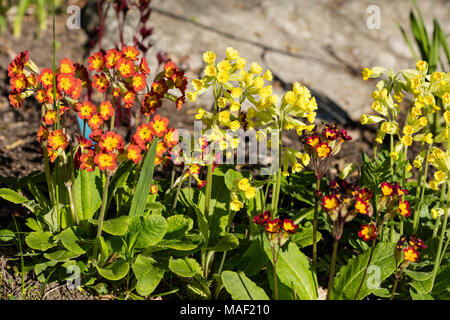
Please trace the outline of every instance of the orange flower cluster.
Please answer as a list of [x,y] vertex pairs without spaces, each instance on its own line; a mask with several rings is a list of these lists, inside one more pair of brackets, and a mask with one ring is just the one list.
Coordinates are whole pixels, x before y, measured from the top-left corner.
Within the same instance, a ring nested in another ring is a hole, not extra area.
[[361,187],[350,183],[344,180],[338,181],[331,181],[329,187],[333,194],[323,196],[322,199],[321,204],[333,226],[333,235],[336,240],[339,240],[342,234],[344,225],[345,223],[350,221],[358,214],[362,214],[371,217],[373,213],[373,209],[370,200],[372,196],[372,191],[367,188],[361,188]]
[[318,177],[322,177],[327,169],[330,157],[336,154],[340,151],[343,142],[351,140],[353,138],[348,135],[346,130],[342,129],[340,130],[334,125],[325,124],[321,132],[318,132],[317,126],[310,131],[304,130],[302,135],[305,152],[310,156],[312,169]]

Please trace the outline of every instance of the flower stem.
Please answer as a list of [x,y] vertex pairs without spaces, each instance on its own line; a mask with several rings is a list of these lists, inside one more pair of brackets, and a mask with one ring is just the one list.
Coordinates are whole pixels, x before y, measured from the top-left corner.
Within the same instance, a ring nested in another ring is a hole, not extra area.
[[212,170],[212,164],[208,164],[207,169],[207,180],[205,198],[205,204],[204,213],[206,218],[208,219],[210,211],[210,204],[212,188],[212,175],[213,177]]
[[396,277],[394,285],[392,291],[391,295],[389,300],[393,300],[395,292],[396,292],[397,286],[401,276],[397,278],[398,277]]
[[329,300],[334,278],[335,268],[336,264],[337,252],[339,241],[340,240],[335,239],[333,245],[333,249],[331,262],[330,273],[328,284],[328,288],[326,298],[326,300]]
[[[421,193],[422,187],[424,190],[425,186],[426,176],[427,172],[426,168],[428,167],[428,156],[431,148],[431,144],[426,153],[426,158],[424,159],[425,163],[423,164],[422,169],[419,173],[418,182],[417,180],[416,199],[416,203],[414,212],[413,227],[412,233],[415,234],[417,231],[420,218],[420,214],[419,211],[422,201]],[[422,141],[422,151],[424,148],[424,144]]]
[[275,253],[275,245],[271,245],[273,262],[274,269],[273,274],[274,272],[274,284],[275,296],[275,300],[279,300],[278,286],[277,271],[277,257]]
[[55,197],[53,183],[50,171],[49,163],[48,152],[47,147],[43,145],[44,160],[45,172],[46,179],[49,192],[50,201],[53,207],[56,203],[55,202]]
[[314,213],[313,228],[313,263],[314,267],[317,267],[317,225],[318,215],[319,199],[318,192],[320,191],[320,187],[321,177],[316,177],[316,188]]
[[98,247],[102,231],[103,222],[105,215],[107,201],[108,193],[108,189],[109,185],[110,175],[109,170],[106,175],[106,179],[103,193],[103,197],[102,202],[100,214],[98,222],[98,228],[97,232],[95,245],[94,247],[93,256],[95,260],[97,259]]
[[368,262],[365,268],[362,280],[361,281],[356,294],[353,300],[357,300],[359,294],[366,277],[368,268],[370,265],[373,255],[376,243],[376,239],[375,238],[372,242],[371,250]]
[[[439,202],[439,207],[440,207],[444,204],[444,200],[446,189],[446,184],[444,183],[441,188],[441,194]],[[441,217],[437,216],[436,219],[435,225],[433,231],[433,237],[437,236],[437,233],[439,228]]]

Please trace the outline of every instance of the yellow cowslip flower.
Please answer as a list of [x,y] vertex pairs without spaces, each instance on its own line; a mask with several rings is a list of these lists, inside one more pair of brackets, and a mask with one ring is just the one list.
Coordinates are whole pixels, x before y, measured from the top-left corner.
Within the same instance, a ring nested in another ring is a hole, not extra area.
[[416,93],[418,88],[421,86],[422,82],[422,77],[418,76],[416,77],[411,79],[410,82],[410,86],[412,90],[413,88],[414,93]]
[[259,94],[261,98],[266,98],[273,94],[272,90],[272,86],[270,85],[265,87],[264,87],[259,90]]
[[427,71],[428,67],[428,66],[427,62],[420,60],[416,63],[416,69],[421,72],[424,73]]
[[397,132],[398,126],[396,122],[392,122],[386,121],[384,122],[383,122],[380,128],[380,129],[383,133],[387,133],[394,134]]
[[412,166],[409,162],[406,168],[407,172],[411,171],[412,170]]
[[269,81],[273,81],[273,76],[272,72],[268,69],[267,69],[264,74],[263,77],[265,80]]
[[428,144],[432,144],[433,142],[433,137],[432,133],[427,133],[423,139],[424,139],[423,141]]
[[198,120],[202,119],[205,114],[205,110],[202,108],[198,108],[197,110],[197,114],[195,115],[195,119]]
[[227,149],[229,145],[226,140],[220,140],[219,145],[220,150],[222,150],[222,151]]
[[380,102],[378,101],[374,101],[371,106],[372,109],[380,113],[384,112],[383,111],[383,108]]
[[236,61],[235,65],[237,69],[241,70],[245,69],[246,65],[246,59],[245,59],[241,57],[240,57],[236,59]]
[[434,178],[438,183],[443,182],[446,178],[446,173],[441,170],[434,172]]
[[226,50],[226,55],[228,60],[234,60],[238,58],[239,58],[239,52],[235,49],[231,47],[227,47]]
[[242,88],[238,87],[236,87],[231,90],[231,95],[235,98],[237,98],[241,97],[242,93]]
[[366,114],[362,114],[360,119],[360,123],[363,125],[367,125],[369,121],[369,119],[367,115]]
[[372,92],[371,97],[375,100],[379,99],[380,97],[380,92],[375,90],[375,91]]
[[256,193],[256,189],[254,187],[250,187],[245,190],[245,196],[247,199],[251,199],[255,197]]
[[215,62],[216,56],[216,54],[215,53],[211,51],[208,51],[203,54],[203,59],[207,64],[211,64]]
[[416,118],[422,115],[422,112],[420,108],[416,106],[415,106],[411,108],[411,115],[415,118]]
[[264,81],[263,77],[259,76],[255,78],[254,77],[253,84],[251,85],[257,89],[261,89],[264,85]]
[[302,170],[304,167],[303,165],[297,162],[295,162],[292,166],[292,172],[294,173],[302,171]]
[[433,148],[432,153],[437,159],[441,160],[445,158],[446,154],[444,151],[438,148]]
[[430,79],[432,83],[435,82],[441,81],[445,74],[444,72],[433,72],[431,76],[431,79]]
[[435,104],[435,100],[433,95],[430,94],[426,96],[425,97],[423,100],[426,105],[433,105]]
[[392,152],[390,152],[390,156],[393,160],[397,161],[399,158],[398,152],[394,151]]
[[422,166],[422,162],[424,162],[420,159],[415,159],[413,162],[413,166],[416,168],[421,168]]
[[238,187],[240,190],[245,192],[247,189],[251,187],[250,182],[249,184],[249,180],[248,178],[245,178],[241,179],[238,183]]
[[220,108],[225,108],[227,104],[228,100],[227,99],[223,97],[219,97],[218,102],[219,109]]
[[312,113],[308,113],[306,116],[309,122],[312,123],[315,121],[316,113],[314,112],[310,112]]
[[230,106],[230,111],[233,113],[238,113],[240,110],[240,104],[237,102],[232,102]]
[[371,76],[373,74],[373,70],[368,68],[364,68],[362,72],[363,78],[363,80],[368,80]]
[[217,81],[222,82],[220,83],[224,83],[228,82],[230,77],[228,72],[222,70],[221,72],[220,70],[217,76]]
[[235,120],[231,122],[229,126],[229,128],[233,131],[235,131],[239,129],[240,127],[240,122],[237,120]]
[[234,149],[236,149],[238,147],[239,143],[239,138],[233,138],[230,143],[231,147]]
[[198,93],[197,95],[197,92],[187,92],[187,94],[186,94],[189,101],[194,102],[196,101]]
[[257,112],[252,106],[251,108],[247,109],[246,114],[246,119],[248,120],[254,118],[256,116]]
[[237,199],[234,199],[230,204],[230,209],[233,211],[239,211],[242,207],[243,209],[243,205],[242,202]]
[[436,159],[435,155],[431,154],[429,154],[427,160],[429,163],[434,163]]
[[404,135],[401,139],[401,143],[406,146],[411,146],[413,141],[412,137],[408,135]]
[[227,72],[232,69],[232,67],[229,61],[225,60],[221,61],[221,62],[217,64],[217,67],[220,73],[220,71],[225,71]]
[[202,80],[200,79],[196,79],[192,80],[192,86],[193,86],[195,91],[199,91],[203,88],[204,84]]
[[450,92],[446,92],[442,97],[442,102],[443,100],[444,105],[450,105]]
[[418,125],[421,127],[425,127],[428,123],[428,119],[426,117],[422,117],[418,119]]
[[394,94],[394,99],[399,103],[400,103],[404,100],[403,99],[404,96],[402,92],[398,92]]
[[262,68],[258,63],[254,62],[253,62],[251,66],[251,72],[254,74],[260,74],[262,72]]
[[288,171],[287,170],[283,170],[282,173],[283,176],[286,177],[290,175]]
[[221,124],[226,125],[230,122],[230,115],[229,111],[225,111],[227,110],[220,112],[218,116],[219,121]]
[[214,77],[217,75],[217,71],[215,66],[213,65],[207,65],[204,70],[204,72],[207,76]]
[[406,125],[403,129],[403,134],[407,135],[411,135],[410,136],[414,133],[413,127],[409,125]]
[[289,91],[284,95],[284,99],[288,104],[295,105],[297,98],[293,91]]
[[447,124],[450,124],[450,111],[446,111],[445,113],[444,111],[444,118]]
[[433,180],[432,180],[428,183],[430,187],[430,188],[436,191],[440,190],[439,189],[438,185],[439,185],[437,181]]
[[438,217],[443,215],[444,214],[444,210],[441,208],[437,208],[439,209],[432,208],[430,211],[431,215],[433,219],[437,219]]
[[310,156],[306,153],[305,153],[300,156],[302,161],[303,165],[306,166],[310,163]]
[[294,125],[290,123],[286,122],[284,126],[285,131],[286,130],[290,130],[294,128]]

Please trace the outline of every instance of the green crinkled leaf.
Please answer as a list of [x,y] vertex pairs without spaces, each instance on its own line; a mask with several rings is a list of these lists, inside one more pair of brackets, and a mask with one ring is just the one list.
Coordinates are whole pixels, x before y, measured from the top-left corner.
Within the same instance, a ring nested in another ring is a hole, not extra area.
[[228,169],[225,174],[224,177],[224,181],[229,191],[236,189],[235,187],[240,180],[243,179],[243,174],[233,169]]
[[243,271],[248,277],[255,275],[260,272],[262,268],[267,264],[267,258],[262,248],[261,244],[259,240],[254,240],[251,244],[240,259],[237,264],[237,269]]
[[231,250],[235,248],[239,245],[239,241],[237,237],[231,234],[226,234],[225,236],[218,238],[218,239],[217,243],[213,246],[208,248],[208,250],[209,250],[217,252],[222,252]]
[[24,197],[15,191],[11,189],[7,188],[0,188],[0,197],[8,201],[16,204],[20,204],[28,201],[28,199]]
[[[357,299],[361,299],[374,292],[385,279],[395,272],[395,263],[394,252],[396,244],[394,243],[381,242],[376,245],[370,266]],[[348,261],[346,265],[343,265],[335,277],[332,290],[330,294],[330,299],[337,300],[353,300],[357,292],[359,286],[363,278],[364,271],[368,262],[370,254],[370,249],[362,254]],[[367,285],[369,284],[370,288]]]
[[167,231],[165,237],[165,239],[179,239],[185,235],[188,231],[192,229],[193,225],[193,220],[190,218],[183,215],[174,215],[167,218]]
[[129,216],[140,216],[144,215],[147,199],[150,193],[149,190],[153,180],[154,165],[156,153],[156,147],[159,139],[155,139],[152,144],[144,160],[142,169],[140,173],[139,179],[132,199],[130,211],[129,212]]
[[[295,242],[298,247],[301,248],[309,246],[313,244],[313,228],[311,227],[309,228],[304,228],[299,231],[296,232],[291,238],[292,241]],[[317,243],[321,238],[321,233],[317,231]]]
[[190,251],[196,249],[198,246],[198,244],[193,243],[185,241],[186,240],[163,240],[157,244],[158,247],[176,250],[181,251]]
[[173,259],[171,256],[169,263],[169,270],[178,275],[182,277],[192,277],[198,274],[201,274],[201,268],[197,261],[195,259],[186,257],[178,259]]
[[140,216],[130,217],[130,220],[128,229],[128,233],[130,241],[135,241],[135,248],[146,248],[155,245],[162,240],[166,232],[167,228],[167,223],[165,219],[161,216],[157,215],[151,215],[149,216]]
[[97,210],[100,208],[102,200],[103,185],[99,170],[97,167],[95,171],[89,172],[85,170],[78,170],[73,183],[73,197],[77,214],[80,220],[88,220],[92,218]]
[[50,253],[45,253],[44,256],[45,257],[50,260],[55,261],[64,261],[78,257],[80,254],[75,253],[67,250],[57,250],[57,251]]
[[12,231],[7,229],[3,229],[1,230],[0,231],[0,241],[5,241],[3,242],[11,241],[11,240],[15,239],[15,233]]
[[154,259],[150,257],[147,257],[141,254],[136,259],[132,266],[132,269],[137,279],[137,284],[136,289],[139,294],[143,296],[146,296],[152,293],[156,288],[162,279],[164,274],[164,270],[156,266],[156,263]]
[[441,265],[436,277],[433,288],[433,292],[432,290],[433,295],[438,295],[447,290],[447,291],[450,290],[450,265],[444,265],[446,266]]
[[226,290],[232,296],[233,300],[269,300],[268,296],[263,289],[259,287],[242,272],[237,273],[232,271],[223,271],[221,277]]
[[375,159],[370,158],[367,154],[363,153],[363,160],[361,166],[361,185],[366,186],[372,190],[377,190],[379,185],[383,182],[390,180],[390,161],[389,152],[383,148],[377,155]]
[[62,243],[65,248],[72,252],[76,254],[82,254],[86,252],[78,243],[78,241],[82,240],[76,233],[76,227],[72,227],[63,231],[54,237],[54,240],[61,240]]
[[[287,286],[295,290],[298,297],[302,300],[316,300],[318,296],[318,289],[317,278],[312,266],[305,255],[300,251],[295,243],[289,242],[286,246],[282,247],[279,253],[277,263],[277,274],[281,282],[282,282]],[[273,263],[272,256],[272,251],[268,240],[264,237],[264,250],[268,259]]]
[[32,218],[27,218],[25,223],[28,227],[34,231],[43,231],[41,226],[38,221]]
[[433,282],[431,277],[427,279],[422,281],[415,280],[411,282],[410,283],[411,287],[413,287],[417,292],[422,294],[426,294],[430,293],[433,287]]
[[100,275],[109,280],[115,281],[124,278],[128,273],[129,269],[129,265],[124,259],[120,258],[105,268],[101,268],[97,266],[97,269]]
[[429,279],[432,275],[432,273],[430,272],[419,272],[406,269],[405,272],[408,276],[415,280],[422,281]]
[[429,295],[431,294],[426,294],[418,292],[413,288],[410,288],[410,293],[412,300],[434,300],[433,296]]
[[[120,216],[120,217],[103,221],[102,230],[107,233],[112,235],[121,236],[127,233],[129,222],[129,218],[126,216]],[[95,225],[98,225],[98,220],[95,220],[92,219],[89,221]]]
[[25,239],[25,241],[29,247],[35,250],[45,251],[55,246],[56,246],[56,244],[51,242],[50,239],[52,235],[51,232],[48,232],[38,231],[36,232],[31,232]]

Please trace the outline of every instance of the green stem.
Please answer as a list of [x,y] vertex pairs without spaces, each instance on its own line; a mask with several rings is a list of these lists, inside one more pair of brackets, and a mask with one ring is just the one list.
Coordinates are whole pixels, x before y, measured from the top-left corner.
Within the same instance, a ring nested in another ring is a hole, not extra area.
[[75,204],[73,199],[72,188],[72,183],[71,181],[67,183],[66,182],[66,186],[68,191],[69,203],[73,221],[74,221],[77,226],[79,223],[79,219],[75,208]]
[[12,217],[15,225],[18,241],[20,254],[21,264],[21,268],[22,286],[22,299],[24,299],[25,287],[25,273],[24,268],[25,270],[24,263],[24,257],[22,248],[22,244],[19,229],[16,220],[13,213]]
[[397,278],[398,277],[396,277],[394,285],[392,291],[390,298],[390,300],[393,300],[395,292],[396,292],[396,289],[401,276]]
[[[412,233],[415,234],[417,231],[418,226],[420,218],[420,214],[419,211],[421,204],[422,200],[418,199],[420,198],[422,188],[425,188],[424,183],[425,185],[426,177],[426,169],[428,166],[428,156],[431,148],[431,144],[427,151],[426,156],[424,160],[425,163],[423,165],[418,177],[416,193],[416,201],[414,213],[413,225],[413,229]],[[423,151],[424,147],[424,143],[422,141],[422,145],[421,150]],[[425,177],[425,179],[422,178]]]
[[[446,184],[444,183],[441,188],[441,193],[439,203],[439,208],[443,205],[444,201],[445,194],[446,190]],[[436,219],[436,220],[433,231],[433,237],[436,237],[438,232],[441,219],[442,218],[438,216]]]
[[[390,136],[390,152],[393,152],[394,148],[394,138],[392,134]],[[390,157],[390,172],[392,176],[394,172],[394,161],[392,157]]]
[[205,198],[205,206],[204,210],[206,219],[208,219],[210,212],[210,204],[212,188],[212,175],[213,177],[212,168],[212,164],[208,164],[207,167],[207,180]]
[[376,239],[375,238],[372,242],[371,250],[368,262],[365,268],[362,280],[361,281],[356,294],[353,300],[357,300],[359,294],[366,277],[368,268],[370,265],[373,255],[376,243]]
[[328,288],[326,298],[326,300],[329,300],[334,278],[336,262],[337,252],[339,242],[340,241],[336,239],[334,240],[333,249],[331,263],[329,280],[328,283]]
[[314,213],[313,224],[313,263],[314,267],[317,267],[317,224],[318,216],[319,198],[318,193],[320,190],[321,177],[316,177],[316,188]]
[[55,197],[53,183],[50,171],[49,160],[48,156],[48,152],[47,147],[43,145],[44,161],[45,171],[45,175],[49,192],[50,200],[50,201],[53,207],[56,203],[55,202]]
[[105,216],[106,208],[108,193],[108,189],[109,185],[110,175],[109,170],[106,175],[106,179],[104,188],[103,193],[102,205],[98,222],[98,228],[96,238],[96,240],[93,253],[93,257],[96,261],[97,259],[98,247],[100,240],[100,239],[102,232],[103,221]]
[[54,108],[57,112],[57,116],[56,129],[60,129],[60,115],[59,104],[57,103],[56,90],[56,46],[55,25],[55,0],[53,0],[52,3],[52,19],[53,17],[52,24],[52,59],[53,81],[53,96]]
[[274,276],[274,284],[275,296],[275,300],[279,300],[278,284],[277,273],[277,258],[275,252],[275,245],[273,245],[271,246],[272,252],[272,256],[273,260],[274,272],[273,270]]

